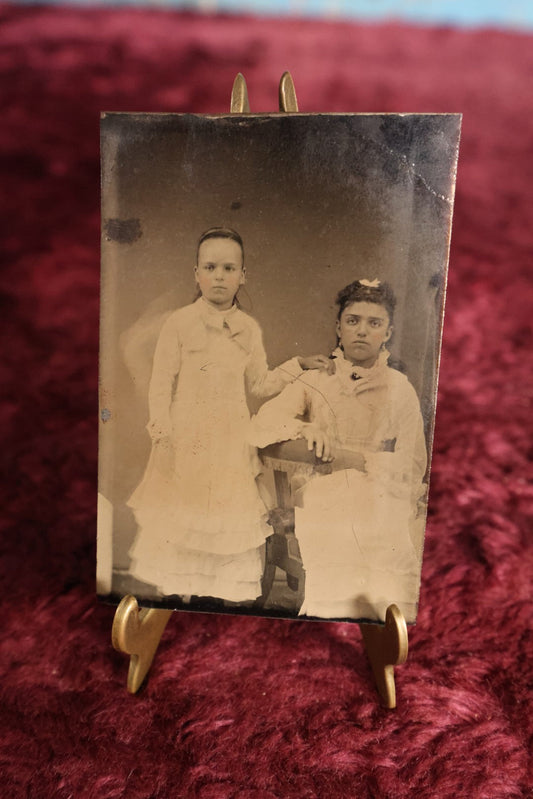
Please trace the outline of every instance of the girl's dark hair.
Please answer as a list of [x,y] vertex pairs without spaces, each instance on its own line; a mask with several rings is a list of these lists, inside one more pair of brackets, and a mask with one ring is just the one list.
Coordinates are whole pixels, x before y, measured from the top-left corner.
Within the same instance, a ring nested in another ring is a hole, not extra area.
[[212,227],[201,234],[198,241],[197,250],[197,262],[200,247],[203,242],[209,239],[216,238],[222,238],[229,239],[236,242],[241,248],[243,264],[244,266],[244,245],[241,237],[234,229],[223,227]]
[[356,280],[341,290],[338,294],[336,299],[336,303],[339,307],[337,318],[339,321],[345,308],[355,302],[369,302],[381,305],[386,309],[389,317],[389,323],[392,324],[396,303],[396,299],[391,286],[385,282],[372,281],[378,285],[368,285],[358,280]]

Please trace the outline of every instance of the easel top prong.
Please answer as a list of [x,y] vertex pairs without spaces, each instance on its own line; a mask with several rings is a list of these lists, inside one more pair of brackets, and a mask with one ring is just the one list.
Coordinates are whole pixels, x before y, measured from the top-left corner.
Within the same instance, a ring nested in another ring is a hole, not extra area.
[[289,71],[285,71],[282,76],[279,87],[279,108],[280,112],[291,113],[296,113],[299,111],[294,83],[291,75]]
[[[296,113],[299,111],[294,83],[291,75],[289,71],[285,71],[281,78],[279,86],[279,111],[283,113]],[[239,72],[236,76],[232,88],[230,106],[230,113],[235,114],[241,114],[250,113],[250,109],[247,85],[244,76]]]
[[250,109],[247,86],[244,76],[239,72],[235,78],[232,89],[230,107],[230,113],[234,113],[238,114],[249,113]]

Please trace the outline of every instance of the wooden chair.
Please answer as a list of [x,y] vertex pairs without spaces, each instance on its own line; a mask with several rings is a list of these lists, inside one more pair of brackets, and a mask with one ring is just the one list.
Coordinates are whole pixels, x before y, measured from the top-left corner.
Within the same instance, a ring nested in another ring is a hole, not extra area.
[[277,506],[270,511],[269,523],[273,529],[273,533],[266,540],[265,568],[262,583],[262,594],[260,602],[265,603],[272,589],[277,567],[285,572],[288,586],[294,592],[303,591],[305,575],[298,543],[295,534],[295,518],[293,493],[295,484],[310,478],[316,474],[327,474],[332,472],[331,463],[324,463],[308,450],[306,440],[298,440],[272,444],[258,451],[264,465],[273,469]]

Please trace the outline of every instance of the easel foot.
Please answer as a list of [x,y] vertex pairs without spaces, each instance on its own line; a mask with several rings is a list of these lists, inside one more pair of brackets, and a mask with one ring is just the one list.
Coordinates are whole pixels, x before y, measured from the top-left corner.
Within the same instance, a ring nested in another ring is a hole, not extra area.
[[127,595],[122,600],[117,608],[114,618],[112,629],[112,644],[116,650],[131,655],[127,683],[127,688],[130,693],[137,693],[150,668],[166,625],[173,611],[162,609],[140,609],[134,596]]
[[377,688],[383,704],[387,708],[392,709],[396,707],[396,696],[394,676],[394,666],[405,662],[408,654],[408,638],[406,622],[402,613],[396,605],[391,605],[387,608],[384,626],[373,624],[360,624],[365,647],[373,672]]

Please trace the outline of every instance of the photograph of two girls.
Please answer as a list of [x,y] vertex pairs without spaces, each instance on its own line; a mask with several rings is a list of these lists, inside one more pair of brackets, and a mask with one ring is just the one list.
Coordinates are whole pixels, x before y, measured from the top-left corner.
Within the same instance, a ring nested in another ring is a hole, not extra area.
[[100,597],[117,603],[128,592],[146,606],[321,619],[384,621],[387,606],[396,603],[409,623],[416,619],[428,495],[429,470],[460,119],[459,115],[289,114],[231,115],[105,114],[102,119],[102,250],[99,484],[97,590]]

